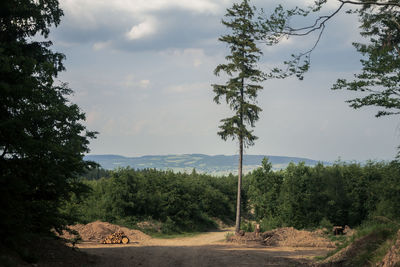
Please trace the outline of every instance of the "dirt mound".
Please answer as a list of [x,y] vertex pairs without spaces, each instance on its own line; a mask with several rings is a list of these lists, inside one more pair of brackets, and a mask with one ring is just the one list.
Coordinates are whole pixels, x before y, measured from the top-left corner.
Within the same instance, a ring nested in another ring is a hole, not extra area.
[[[78,232],[83,241],[94,241],[99,242],[104,239],[111,234],[117,232],[124,232],[127,237],[129,238],[130,242],[136,242],[150,239],[151,237],[138,230],[134,230],[105,222],[96,221],[85,225],[80,224],[69,226],[70,229]],[[75,236],[65,232],[64,233],[63,237],[69,239],[73,238]]]
[[263,243],[267,246],[277,246],[284,247],[282,246],[295,247],[326,247],[333,248],[335,247],[334,243],[323,237],[320,232],[313,232],[302,230],[297,230],[292,227],[285,227],[266,232],[262,234],[263,239]]
[[255,233],[251,232],[247,232],[243,234],[245,235],[233,235],[229,237],[228,237],[227,241],[230,242],[242,244],[251,245],[251,244],[256,245],[262,244],[263,240],[261,235],[256,235]]
[[397,239],[395,243],[388,252],[385,256],[381,263],[377,266],[383,267],[400,266],[400,229],[397,233]]
[[231,236],[227,241],[247,244],[252,243],[258,243],[266,246],[285,247],[316,247],[333,248],[335,247],[334,243],[325,238],[318,232],[312,232],[301,230],[297,230],[292,227],[288,227],[284,228],[280,228],[270,231],[265,232],[258,235],[254,233],[245,233],[244,236]]
[[351,244],[330,257],[324,260],[319,266],[353,266],[352,261],[358,255],[362,252],[365,251],[370,244],[374,244],[379,238],[376,233],[372,233],[358,239]]

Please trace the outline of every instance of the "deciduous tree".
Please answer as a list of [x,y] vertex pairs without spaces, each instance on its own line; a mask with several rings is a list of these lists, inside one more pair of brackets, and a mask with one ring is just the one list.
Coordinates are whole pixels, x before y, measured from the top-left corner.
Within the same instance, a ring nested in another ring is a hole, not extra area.
[[[367,106],[374,106],[380,108],[375,117],[387,115],[400,114],[400,56],[400,0],[356,0],[352,1],[338,0],[338,7],[329,14],[323,15],[321,10],[326,4],[328,0],[315,0],[313,5],[303,9],[298,7],[291,9],[285,9],[280,4],[270,16],[264,13],[263,24],[264,31],[269,33],[264,41],[268,43],[277,43],[283,38],[288,38],[294,36],[309,36],[316,35],[316,40],[314,44],[309,50],[299,54],[292,55],[292,59],[285,62],[288,67],[283,69],[275,68],[270,75],[282,78],[295,74],[298,78],[303,79],[304,73],[309,70],[311,54],[317,46],[320,39],[327,25],[338,14],[348,8],[346,12],[357,15],[361,23],[360,28],[360,34],[367,39],[365,43],[353,43],[354,47],[363,57],[361,61],[362,67],[360,73],[354,75],[354,80],[338,79],[333,86],[332,90],[345,89],[358,92],[360,96],[347,101],[351,107],[356,109]],[[289,21],[296,16],[311,20],[306,27],[295,27]]]
[[40,38],[47,40],[51,26],[57,26],[63,13],[57,0],[42,0],[38,1],[26,0],[2,0],[0,4],[0,165],[0,198],[1,202],[0,217],[0,235],[7,238],[2,238],[0,242],[20,241],[19,236],[27,237],[31,233],[48,233],[52,228],[59,229],[67,222],[59,210],[60,203],[70,198],[71,192],[81,192],[84,186],[75,178],[89,165],[83,159],[84,153],[88,151],[89,139],[94,137],[96,133],[87,131],[82,122],[86,117],[77,105],[70,102],[68,97],[72,92],[65,83],[55,81],[58,73],[64,70],[63,62],[65,55],[50,50],[52,43],[48,41],[36,41]]

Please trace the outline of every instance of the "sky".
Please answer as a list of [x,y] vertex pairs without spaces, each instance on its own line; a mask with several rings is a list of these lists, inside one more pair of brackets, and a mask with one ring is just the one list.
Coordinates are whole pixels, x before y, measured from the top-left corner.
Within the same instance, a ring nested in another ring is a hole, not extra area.
[[[233,114],[225,104],[217,105],[213,100],[212,83],[225,83],[224,77],[217,77],[212,73],[217,65],[225,62],[224,58],[229,52],[227,45],[218,41],[219,36],[228,32],[220,22],[226,11],[235,1],[227,0],[60,0],[64,15],[59,26],[51,30],[50,39],[54,43],[53,50],[66,54],[66,71],[60,74],[58,79],[69,84],[74,91],[71,101],[79,105],[86,116],[85,124],[89,130],[98,131],[100,135],[90,143],[91,154],[116,154],[129,156],[203,153],[211,155],[222,154],[230,155],[238,153],[238,142],[229,140],[224,142],[217,134],[220,120]],[[312,66],[302,82],[294,78],[282,80],[268,80],[262,83],[264,88],[258,97],[258,104],[263,110],[254,130],[255,135],[259,137],[254,146],[245,149],[245,154],[257,154],[304,157],[319,160],[389,160],[394,158],[400,139],[399,120],[396,116],[375,118],[376,109],[368,107],[356,110],[349,107],[345,101],[358,96],[353,92],[329,90],[337,78],[350,78],[361,69],[360,56],[351,44],[360,40],[357,17],[343,13],[337,16],[328,24],[319,44],[312,56]],[[277,46],[269,47],[264,44],[258,44],[264,54],[258,65],[265,71],[274,66],[278,66],[293,53],[305,51],[312,46],[315,36],[285,40]],[[311,0],[295,0],[280,1],[253,0],[252,4],[269,12],[278,4],[289,6],[296,4],[307,6]],[[330,0],[323,12],[328,13],[337,5],[336,0]],[[299,20],[299,26],[307,23]]]

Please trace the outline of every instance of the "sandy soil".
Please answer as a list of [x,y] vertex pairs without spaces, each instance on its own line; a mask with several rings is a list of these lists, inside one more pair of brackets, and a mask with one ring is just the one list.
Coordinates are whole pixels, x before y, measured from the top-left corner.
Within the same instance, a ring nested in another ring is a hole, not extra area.
[[78,245],[81,251],[97,257],[95,266],[175,266],[224,266],[228,267],[243,266],[313,266],[313,257],[324,255],[332,248],[270,247],[264,247],[260,245],[245,245],[224,242],[225,236],[231,230],[227,229],[203,234],[192,237],[169,239],[149,239],[135,242],[125,245],[105,245],[94,242],[84,242]]

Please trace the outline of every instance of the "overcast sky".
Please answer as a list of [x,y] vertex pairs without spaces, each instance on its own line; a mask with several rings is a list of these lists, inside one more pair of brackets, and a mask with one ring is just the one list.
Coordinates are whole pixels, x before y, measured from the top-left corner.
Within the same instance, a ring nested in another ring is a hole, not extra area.
[[[227,31],[220,22],[225,12],[232,4],[231,0],[60,0],[64,14],[60,26],[52,31],[50,38],[54,44],[54,50],[64,53],[67,58],[65,62],[67,70],[60,75],[58,79],[68,83],[75,92],[72,101],[78,104],[87,116],[87,128],[100,132],[97,139],[90,142],[91,154],[117,154],[129,156],[195,153],[214,154],[237,154],[239,145],[234,141],[223,142],[216,133],[221,119],[232,114],[226,106],[213,103],[212,83],[222,83],[226,81],[213,75],[214,67],[224,62],[224,57],[229,51],[217,38]],[[360,56],[351,45],[352,41],[360,40],[356,18],[346,14],[341,14],[329,23],[319,45],[313,54],[311,70],[302,82],[292,78],[284,80],[269,80],[263,83],[264,89],[259,95],[258,104],[263,110],[254,132],[259,138],[253,147],[246,149],[246,154],[262,154],[305,157],[313,159],[333,161],[339,158],[343,160],[392,159],[400,142],[399,117],[374,118],[376,110],[372,108],[353,110],[344,102],[356,95],[350,92],[329,90],[337,78],[350,78],[361,69]],[[312,38],[290,39],[275,47],[260,46],[265,53],[259,65],[265,70],[289,58],[290,53],[307,50],[313,42]],[[251,3],[268,11],[281,2],[285,5],[307,3],[312,1],[276,1],[258,0]],[[329,4],[332,9],[338,1],[329,0]]]

